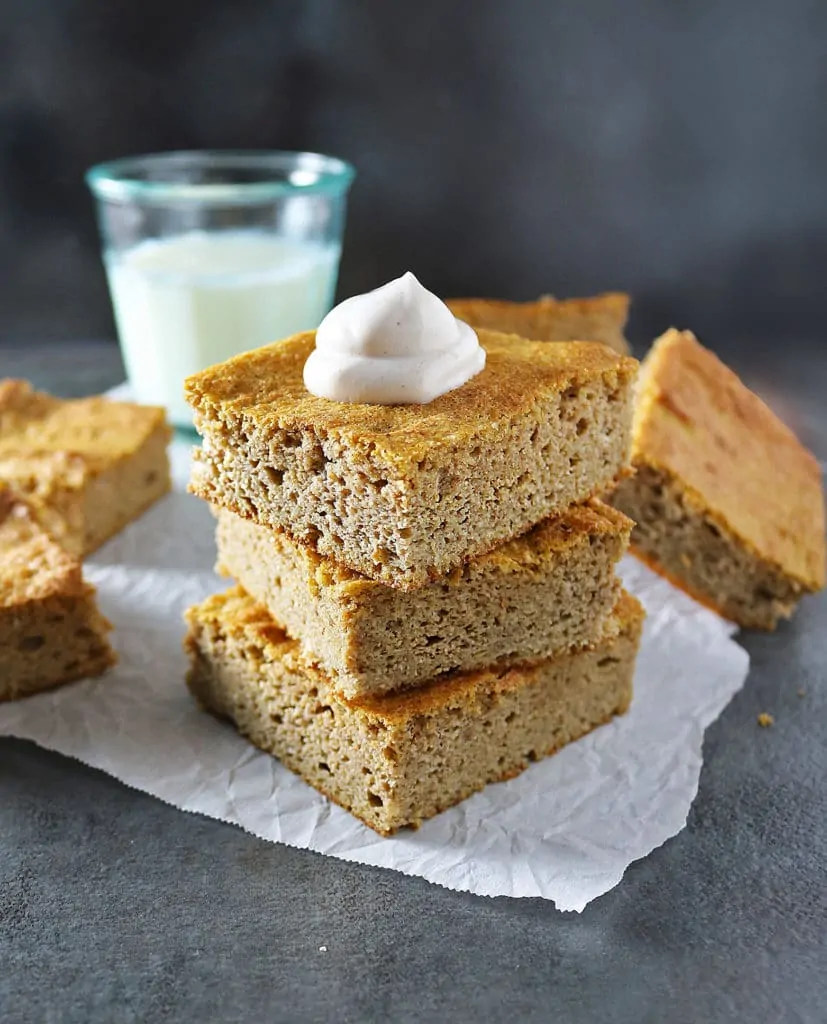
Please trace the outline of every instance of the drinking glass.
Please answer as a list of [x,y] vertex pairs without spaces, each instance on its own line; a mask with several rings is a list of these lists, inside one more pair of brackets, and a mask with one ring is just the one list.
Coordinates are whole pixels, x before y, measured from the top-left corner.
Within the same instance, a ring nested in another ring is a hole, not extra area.
[[348,192],[356,172],[344,160],[313,153],[246,151],[169,152],[121,159],[90,168],[85,179],[96,201],[105,265],[120,344],[131,389],[137,401],[166,406],[173,424],[191,427],[191,415],[182,395],[183,378],[233,355],[298,332],[316,328],[332,304],[339,267]]

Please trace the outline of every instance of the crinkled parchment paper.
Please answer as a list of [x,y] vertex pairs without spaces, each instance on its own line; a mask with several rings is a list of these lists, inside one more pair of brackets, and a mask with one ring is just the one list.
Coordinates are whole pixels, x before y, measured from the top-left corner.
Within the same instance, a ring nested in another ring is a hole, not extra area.
[[494,785],[413,831],[384,840],[330,803],[271,758],[254,750],[229,727],[198,710],[184,687],[183,609],[227,584],[213,575],[213,523],[207,507],[184,492],[189,449],[178,443],[172,447],[176,490],[88,562],[87,575],[98,586],[102,608],[115,624],[120,664],[108,676],[0,707],[0,734],[24,738],[82,761],[180,808],[236,824],[260,837],[352,861],[395,869],[452,888],[490,896],[545,897],[562,910],[579,910],[620,881],[627,866],[682,830],[698,786],[704,730],[721,712],[747,676],[748,655],[732,638],[732,628],[629,558],[621,565],[626,586],[642,600],[648,613],[630,712],[506,783]]

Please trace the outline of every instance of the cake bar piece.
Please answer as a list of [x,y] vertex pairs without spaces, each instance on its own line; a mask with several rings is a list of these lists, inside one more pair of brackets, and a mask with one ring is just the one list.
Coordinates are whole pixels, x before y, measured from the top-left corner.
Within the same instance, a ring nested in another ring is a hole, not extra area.
[[818,462],[764,403],[690,333],[670,330],[656,341],[643,366],[632,450],[636,475],[623,481],[611,501],[638,523],[632,535],[632,547],[641,558],[706,605],[743,626],[773,629],[780,618],[789,618],[801,596],[825,586],[825,519],[821,472]]
[[629,296],[622,293],[607,293],[588,298],[560,300],[545,295],[533,302],[516,302],[488,299],[449,299],[446,303],[455,316],[474,327],[511,334],[538,341],[589,341],[602,343],[622,354],[628,354],[629,348],[624,333],[629,311]]
[[523,536],[473,560],[443,579],[413,591],[400,591],[355,573],[276,532],[224,510],[217,510],[218,570],[238,581],[300,643],[306,659],[317,662],[347,698],[411,687],[445,672],[532,661],[576,647],[585,647],[604,634],[621,589],[613,568],[626,548],[633,523],[620,513],[596,501],[590,506],[576,506],[543,522]]
[[572,504],[603,492],[627,466],[636,362],[589,342],[551,345],[479,331],[487,356],[486,368],[467,383],[425,405],[384,406],[340,403],[308,394],[302,382],[302,368],[315,343],[313,331],[244,354],[187,379],[186,392],[204,443],[195,456],[191,490],[211,503],[290,534],[297,541],[366,576],[403,589],[419,587]]
[[170,489],[170,477],[166,447],[171,434],[162,409],[112,401],[99,397],[66,401],[33,390],[27,382],[8,379],[0,382],[0,477],[30,504],[44,527],[71,554],[83,558],[124,527]]
[[631,698],[633,672],[643,613],[636,600],[624,594],[616,609],[616,635],[586,651],[561,655],[526,667],[456,674],[409,692],[348,701],[339,696],[326,676],[303,661],[298,647],[240,587],[189,609],[187,647],[192,666],[187,680],[192,693],[209,711],[231,720],[250,742],[281,759],[282,763],[379,833],[388,834],[405,825],[416,825],[493,782],[514,777],[532,762],[557,750],[627,709]]
[[8,489],[0,487],[0,701],[22,697],[78,679],[100,674],[117,660],[107,638],[112,626],[97,610],[94,588],[83,581],[80,564],[49,537],[25,504],[16,500]]

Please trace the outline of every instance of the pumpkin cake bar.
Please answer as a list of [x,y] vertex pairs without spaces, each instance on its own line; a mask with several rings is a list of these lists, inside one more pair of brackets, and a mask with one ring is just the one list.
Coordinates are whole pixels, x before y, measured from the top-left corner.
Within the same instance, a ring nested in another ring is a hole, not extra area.
[[387,834],[407,825],[415,826],[493,782],[515,777],[532,762],[554,752],[625,711],[631,699],[632,679],[643,614],[638,602],[624,593],[613,614],[617,621],[609,639],[598,641],[592,649],[564,654],[526,666],[448,675],[410,692],[345,700],[322,671],[303,660],[298,642],[290,639],[265,610],[238,587],[189,609],[186,646],[192,663],[187,685],[206,709],[233,722],[244,736],[379,833]]
[[163,409],[93,397],[67,401],[33,390],[26,381],[9,379],[0,382],[0,481],[4,481],[32,507],[42,525],[72,556],[85,557],[132,521],[171,488],[167,450],[170,433]]
[[639,557],[702,602],[742,626],[770,629],[792,614],[801,596],[821,589],[825,582],[825,519],[821,469],[815,457],[755,394],[689,331],[670,330],[657,340],[643,364],[633,434],[633,462],[637,473],[624,480],[610,500],[636,522],[631,547]]
[[629,347],[624,334],[630,303],[629,296],[622,293],[605,293],[594,297],[559,300],[551,296],[544,296],[535,301],[522,302],[488,299],[450,299],[445,302],[456,317],[473,327],[513,334],[536,341],[590,341],[603,343],[621,354],[628,354]]
[[392,588],[340,566],[284,535],[224,510],[217,510],[218,570],[239,582],[300,643],[305,659],[316,662],[346,698],[412,687],[442,673],[531,661],[577,647],[584,647],[607,633],[610,617],[621,590],[613,568],[627,547],[632,524],[624,515],[595,500],[591,505],[575,506],[542,522],[522,536],[466,563],[442,579],[410,592]]
[[48,536],[27,506],[15,498],[9,490],[0,486],[0,701],[18,698],[82,678],[100,674],[117,660],[107,640],[112,625],[98,612],[94,588],[83,581],[80,564]]
[[212,504],[288,534],[295,541],[367,577],[401,589],[418,588],[525,531],[552,514],[604,492],[627,469],[636,361],[589,342],[549,345],[481,330],[477,335],[487,354],[486,368],[461,387],[425,405],[365,405],[334,402],[308,393],[301,378],[304,364],[314,347],[314,331],[233,358],[187,379],[186,392],[204,443],[195,456],[191,490]]

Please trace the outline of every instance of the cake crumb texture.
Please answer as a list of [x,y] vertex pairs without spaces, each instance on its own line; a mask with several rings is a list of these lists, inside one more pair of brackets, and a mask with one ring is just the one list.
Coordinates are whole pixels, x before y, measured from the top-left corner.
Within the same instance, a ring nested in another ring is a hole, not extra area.
[[627,546],[632,524],[627,517],[596,500],[546,519],[527,533],[475,559],[439,580],[411,592],[392,588],[340,566],[275,531],[221,509],[217,510],[218,570],[241,584],[301,645],[306,659],[319,663],[337,689],[348,697],[412,687],[445,672],[532,661],[589,644],[604,635],[621,590],[614,569]]

